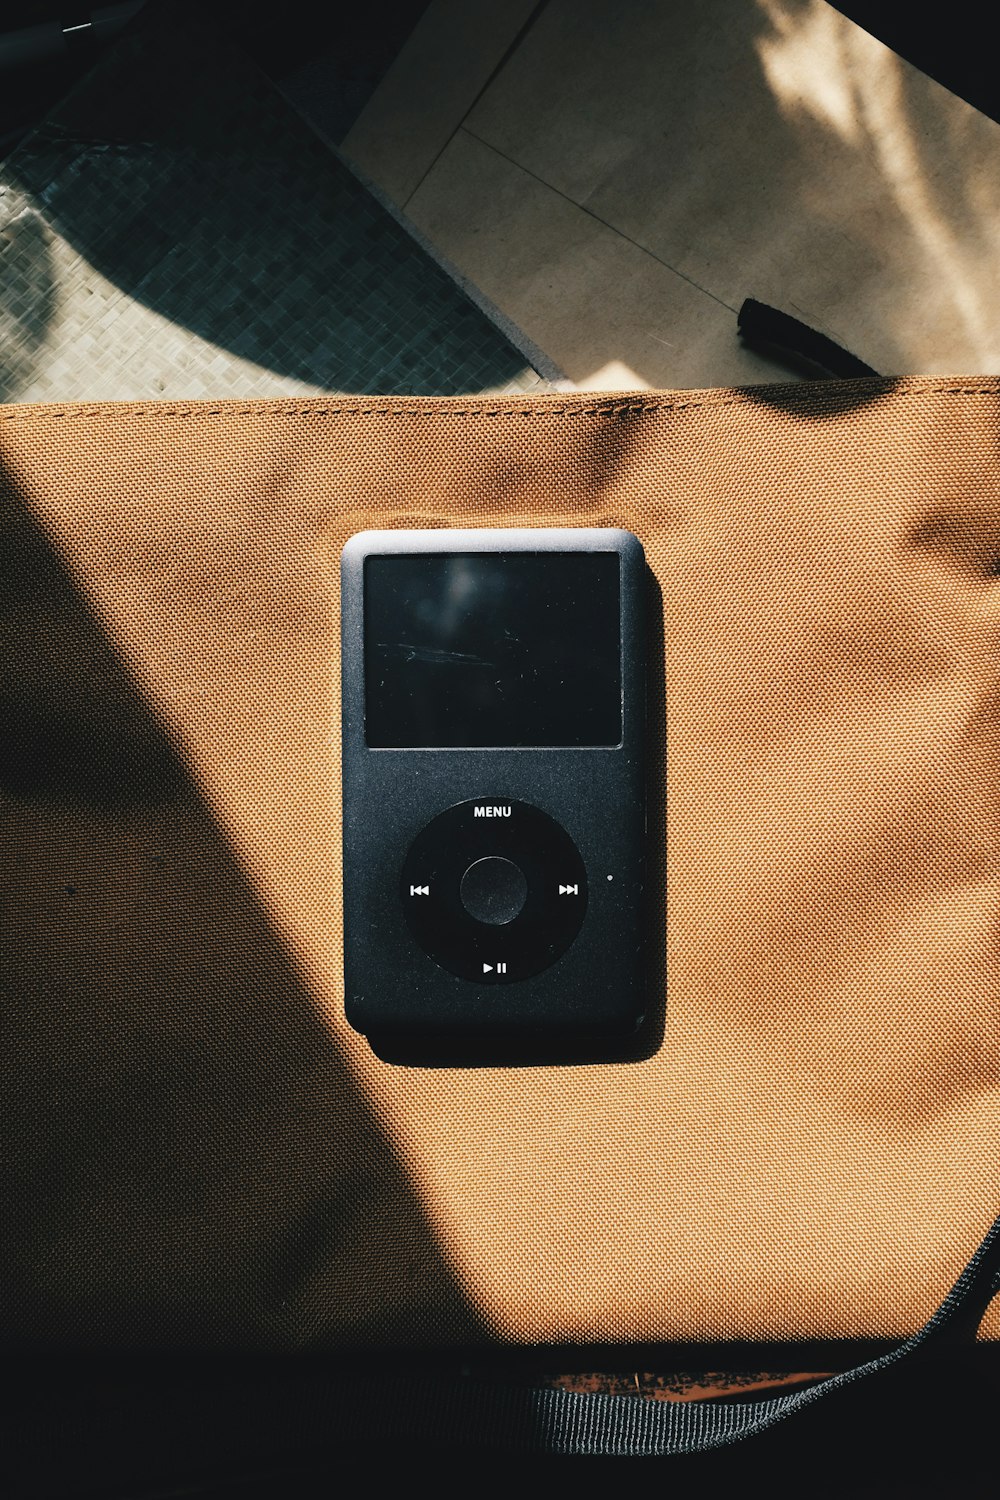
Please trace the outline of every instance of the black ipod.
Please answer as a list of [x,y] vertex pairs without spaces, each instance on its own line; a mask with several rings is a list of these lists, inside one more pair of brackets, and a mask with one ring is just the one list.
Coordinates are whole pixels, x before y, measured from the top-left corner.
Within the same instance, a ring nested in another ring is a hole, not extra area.
[[345,1006],[348,1021],[379,1050],[403,1037],[433,1046],[474,1038],[477,1054],[584,1047],[634,1034],[644,1012],[643,909],[645,849],[645,559],[639,539],[622,529],[368,531],[352,536],[341,555]]

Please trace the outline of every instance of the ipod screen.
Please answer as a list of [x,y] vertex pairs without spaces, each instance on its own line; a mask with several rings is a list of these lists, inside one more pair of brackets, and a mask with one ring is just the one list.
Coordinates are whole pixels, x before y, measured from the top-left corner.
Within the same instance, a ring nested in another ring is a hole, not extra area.
[[619,557],[612,552],[477,552],[369,556],[365,563],[365,739],[372,748],[599,747],[618,745],[622,733]]

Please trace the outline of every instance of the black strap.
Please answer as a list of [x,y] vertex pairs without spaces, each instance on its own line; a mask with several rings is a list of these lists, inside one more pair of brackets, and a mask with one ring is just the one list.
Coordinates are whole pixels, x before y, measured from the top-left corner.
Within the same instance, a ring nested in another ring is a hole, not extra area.
[[975,1330],[990,1299],[1000,1287],[997,1264],[1000,1245],[999,1217],[942,1304],[920,1331],[888,1353],[799,1391],[754,1402],[717,1400],[689,1402],[654,1401],[627,1396],[582,1394],[556,1389],[515,1388],[442,1377],[361,1380],[337,1395],[339,1431],[363,1439],[376,1436],[505,1451],[587,1456],[657,1456],[694,1453],[719,1448],[763,1432],[833,1392],[894,1365],[935,1344],[958,1341]]
[[[893,1486],[898,1483],[904,1451],[912,1454],[915,1493],[922,1493],[936,1445],[945,1444],[940,1492],[953,1493],[964,1454],[980,1458],[971,1435],[990,1431],[994,1398],[991,1386],[978,1398],[974,1381],[936,1391],[922,1375],[948,1367],[950,1360],[921,1361],[919,1351],[968,1339],[996,1288],[1000,1229],[998,1219],[941,1306],[920,1332],[890,1352],[810,1388],[764,1400],[714,1400],[680,1403],[512,1386],[428,1371],[415,1375],[412,1360],[391,1370],[332,1369],[324,1357],[255,1362],[246,1355],[218,1369],[209,1358],[177,1363],[162,1353],[145,1362],[116,1357],[106,1369],[43,1355],[17,1364],[18,1380],[8,1381],[0,1433],[0,1492],[20,1497],[83,1494],[116,1496],[167,1495],[196,1476],[248,1476],[300,1464],[322,1471],[351,1457],[374,1468],[401,1455],[431,1452],[438,1466],[467,1463],[473,1476],[572,1460],[645,1459],[711,1453],[705,1464],[745,1483],[748,1474],[771,1480],[786,1454],[811,1493],[859,1494],[852,1437],[884,1444]],[[818,1402],[875,1374],[865,1401],[833,1399],[828,1422]],[[740,1440],[766,1433],[799,1411],[815,1413],[799,1427],[741,1447]],[[847,1478],[835,1492],[815,1488],[829,1472],[847,1467]],[[893,1431],[892,1418],[921,1425]],[[902,1365],[891,1383],[876,1375]],[[869,1453],[862,1468],[870,1479],[875,1461]]]

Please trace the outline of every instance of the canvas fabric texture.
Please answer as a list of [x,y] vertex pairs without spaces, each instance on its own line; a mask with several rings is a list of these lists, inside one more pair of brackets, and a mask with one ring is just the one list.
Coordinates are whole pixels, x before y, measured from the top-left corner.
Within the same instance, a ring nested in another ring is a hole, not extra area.
[[[929,1318],[1000,1210],[997,948],[1000,721],[1000,378],[820,382],[733,390],[456,398],[347,398],[0,407],[0,958],[3,1190],[0,1326],[8,1348],[298,1350],[902,1338]],[[632,1061],[566,1067],[421,1069],[381,1063],[343,1020],[341,963],[338,561],[343,542],[361,528],[462,526],[626,526],[642,539],[652,575],[650,1016]]]

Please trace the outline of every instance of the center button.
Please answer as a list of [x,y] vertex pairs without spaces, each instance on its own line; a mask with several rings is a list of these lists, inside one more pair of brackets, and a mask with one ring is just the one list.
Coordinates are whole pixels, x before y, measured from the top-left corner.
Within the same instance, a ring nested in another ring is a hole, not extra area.
[[474,862],[465,872],[460,885],[461,900],[467,912],[480,922],[498,926],[511,922],[520,914],[528,895],[528,884],[526,876],[517,864],[503,857],[489,855]]

